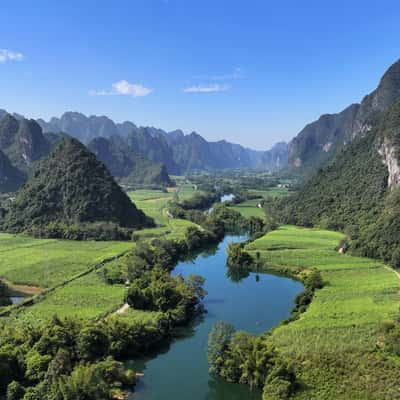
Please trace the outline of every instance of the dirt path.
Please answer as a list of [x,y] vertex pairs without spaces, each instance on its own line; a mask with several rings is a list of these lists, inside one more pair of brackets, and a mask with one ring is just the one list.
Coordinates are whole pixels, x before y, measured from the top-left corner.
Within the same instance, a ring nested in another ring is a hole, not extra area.
[[118,315],[125,313],[130,307],[129,304],[126,303],[118,309],[118,310],[113,314]]
[[390,267],[386,266],[384,266],[384,268],[396,274],[397,277],[400,281],[400,272],[399,272],[396,270]]
[[8,287],[11,294],[12,295],[25,295],[29,296],[40,293],[41,292],[46,289],[40,287],[25,285],[15,284],[5,279],[1,279]]

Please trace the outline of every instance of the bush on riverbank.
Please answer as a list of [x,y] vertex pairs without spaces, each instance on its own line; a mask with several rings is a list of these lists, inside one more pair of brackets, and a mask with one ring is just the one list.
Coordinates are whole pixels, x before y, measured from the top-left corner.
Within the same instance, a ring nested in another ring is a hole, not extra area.
[[211,372],[230,382],[236,383],[247,384],[253,388],[263,389],[263,400],[284,400],[289,398],[295,390],[296,386],[296,378],[292,368],[288,362],[280,355],[269,341],[267,336],[256,337],[244,332],[235,332],[234,327],[221,321],[214,325],[209,335],[208,346],[208,359]]
[[147,323],[125,319],[109,318],[99,323],[73,319],[60,319],[56,318],[38,325],[9,324],[3,323],[0,327],[0,393],[7,393],[8,398],[30,400],[57,399],[112,399],[123,387],[135,385],[134,371],[126,370],[118,360],[121,356],[140,355],[161,342],[169,331],[168,323],[162,317],[155,323]]

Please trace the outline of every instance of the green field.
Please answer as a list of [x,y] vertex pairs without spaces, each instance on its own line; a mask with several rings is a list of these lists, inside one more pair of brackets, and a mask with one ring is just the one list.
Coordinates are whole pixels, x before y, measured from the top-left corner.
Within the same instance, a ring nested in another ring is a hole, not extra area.
[[258,190],[252,189],[248,192],[252,195],[257,195],[261,198],[274,197],[283,197],[288,195],[288,189],[286,188],[282,188],[275,187],[265,190]]
[[[35,304],[18,309],[13,315],[32,321],[38,321],[49,318],[56,314],[61,317],[70,316],[77,316],[83,318],[94,318],[109,313],[121,306],[124,299],[125,287],[121,285],[110,285],[105,283],[100,274],[102,268],[91,271],[92,267],[106,260],[133,248],[134,242],[103,242],[71,241],[51,239],[37,239],[22,235],[0,234],[0,277],[4,278],[13,283],[48,288],[59,286],[55,290],[42,294]],[[131,198],[146,214],[152,216],[163,226],[137,231],[135,235],[150,239],[158,236],[169,239],[182,238],[187,227],[195,224],[185,220],[169,218],[164,208],[168,201],[173,198],[174,193],[167,193],[157,190],[138,190],[130,193]],[[154,315],[130,310],[126,313],[130,318],[155,319]],[[183,186],[183,196],[189,196],[193,191],[192,186]]]
[[73,241],[50,239],[38,239],[22,235],[15,235],[0,233],[0,278],[4,278],[13,283],[44,287],[51,287],[67,280],[94,265],[108,258],[113,257],[131,248],[133,243],[127,242]]
[[125,289],[123,285],[109,285],[104,282],[98,271],[94,271],[86,275],[71,282],[63,287],[57,289],[49,294],[41,301],[32,306],[24,308],[21,312],[18,313],[18,317],[35,321],[45,320],[57,314],[59,317],[74,316],[84,318],[92,318],[114,309],[123,304]]
[[246,218],[253,217],[264,218],[265,215],[263,209],[258,207],[257,205],[259,204],[261,199],[253,199],[234,205],[236,206],[232,206],[232,209],[238,212],[243,216]]
[[394,272],[378,262],[370,259],[339,254],[335,249],[344,235],[338,233],[321,230],[283,226],[250,244],[246,247],[254,257],[258,251],[261,259],[268,268],[295,273],[301,270],[315,269],[320,271],[326,284],[324,288],[317,291],[311,304],[298,320],[280,326],[274,330],[271,339],[281,352],[294,362],[296,371],[302,382],[302,389],[296,394],[295,399],[399,399],[398,377],[400,373],[400,365],[377,351],[376,343],[379,341],[380,329],[382,322],[391,318],[399,311],[400,297],[400,281]]
[[282,197],[288,195],[288,189],[284,188],[275,188],[277,187],[266,190],[248,190],[248,193],[253,196],[259,196],[255,199],[247,200],[238,204],[235,204],[232,208],[246,218],[253,217],[264,218],[265,214],[262,208],[257,207],[261,201],[265,200],[268,201],[268,197]]
[[167,193],[160,190],[137,190],[128,192],[128,195],[138,208],[144,211],[149,216],[154,219],[157,224],[167,226],[169,222],[168,216],[165,209],[169,201],[173,200],[177,196],[181,200],[190,198],[196,191],[192,184],[183,184]]

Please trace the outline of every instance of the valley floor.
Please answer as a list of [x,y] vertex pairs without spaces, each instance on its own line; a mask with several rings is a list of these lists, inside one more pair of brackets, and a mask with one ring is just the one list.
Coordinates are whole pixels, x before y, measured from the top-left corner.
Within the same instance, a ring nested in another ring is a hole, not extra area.
[[400,399],[400,362],[384,354],[379,348],[382,324],[386,320],[393,318],[399,311],[400,297],[400,281],[395,271],[374,260],[338,253],[337,248],[343,235],[335,232],[286,226],[282,227],[251,243],[246,248],[254,257],[258,257],[268,269],[298,275],[301,271],[314,270],[320,271],[326,284],[322,289],[316,291],[313,301],[305,313],[296,321],[281,325],[272,332],[272,340],[279,350],[294,362],[295,368],[303,387],[295,395],[294,399],[341,399],[346,400],[365,399]]
[[[106,283],[103,278],[103,271],[119,262],[118,258],[134,248],[135,243],[130,241],[121,242],[115,241],[82,241],[34,238],[29,236],[0,233],[0,278],[6,281],[14,293],[28,296],[26,300],[7,308],[2,309],[0,315],[10,315],[12,319],[36,322],[44,321],[55,315],[63,317],[97,318],[111,314],[123,305],[126,289],[125,285]],[[138,236],[151,239],[159,236],[168,239],[183,239],[186,228],[194,224],[186,220],[169,218],[165,209],[166,205],[174,197],[175,192],[166,193],[159,190],[138,190],[128,193],[137,206],[154,219],[159,227],[137,231]],[[182,185],[176,189],[180,198],[185,199],[191,197],[195,191],[191,185]],[[153,313],[130,310],[124,317],[153,320]]]

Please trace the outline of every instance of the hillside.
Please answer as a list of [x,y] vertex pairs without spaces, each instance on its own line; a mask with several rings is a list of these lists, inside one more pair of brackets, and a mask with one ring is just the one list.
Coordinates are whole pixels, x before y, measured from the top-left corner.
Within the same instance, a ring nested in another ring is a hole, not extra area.
[[0,149],[9,159],[14,166],[22,171],[27,172],[29,171],[33,163],[48,154],[50,146],[43,134],[39,125],[33,120],[22,119],[18,120],[13,116],[9,114],[5,114],[0,120]]
[[384,259],[396,266],[400,266],[400,256],[397,249],[400,242],[400,170],[399,166],[400,134],[400,102],[396,102],[383,114],[377,120],[376,127],[363,137],[359,137],[341,151],[328,166],[321,170],[305,184],[304,188],[297,194],[290,198],[281,202],[281,211],[284,221],[307,226],[313,225],[342,230],[349,234],[351,249],[364,255]]
[[75,139],[65,139],[56,146],[47,159],[39,163],[34,173],[18,193],[3,221],[3,230],[11,232],[19,232],[26,231],[44,236],[64,236],[70,226],[77,226],[81,224],[102,223],[112,224],[115,231],[118,227],[127,228],[139,228],[152,225],[151,221],[139,210],[135,206],[117,184],[105,166],[83,145]]
[[21,171],[14,167],[4,153],[0,149],[0,192],[12,192],[18,189],[20,185],[22,185],[25,180],[25,175]]
[[345,144],[370,131],[376,114],[385,111],[395,101],[400,98],[400,60],[391,66],[383,76],[377,88],[370,94],[364,97],[360,104],[353,104],[341,112],[336,114],[328,114],[321,116],[318,120],[307,125],[291,142],[289,146],[289,165],[297,172],[303,174],[309,174],[333,159],[336,154],[342,149]]
[[[41,127],[35,120],[28,120],[17,114],[10,114],[0,109],[0,192],[16,191],[25,181],[27,177],[33,172],[38,161],[46,157],[59,141],[70,136],[64,132],[56,131],[43,132]],[[132,148],[125,138],[124,142],[118,136],[113,136],[109,139],[101,137],[97,148],[93,139],[91,145],[92,149],[107,166],[116,178],[122,179],[128,183],[135,183],[149,185],[170,185],[171,181],[165,168],[162,164],[147,159]],[[93,124],[94,128],[101,126],[101,119]],[[161,148],[156,143],[152,143],[158,152]],[[104,133],[108,124],[98,131]],[[103,144],[109,140],[110,144]],[[74,130],[76,125],[71,125]],[[119,133],[115,131],[115,135]]]
[[40,119],[38,122],[45,132],[51,131],[56,132],[62,131],[76,138],[86,144],[98,137],[111,138],[119,135],[126,139],[132,148],[150,160],[164,164],[169,174],[179,174],[195,170],[205,170],[235,168],[277,170],[287,164],[288,150],[286,144],[281,143],[266,151],[257,151],[222,140],[217,142],[209,142],[195,132],[185,135],[180,129],[170,132],[152,127],[140,127],[129,121],[121,123],[116,123],[104,116],[92,116],[88,117],[80,113],[74,112],[66,112],[59,118],[53,118],[48,122]]
[[103,162],[111,172],[113,176],[127,183],[135,183],[149,185],[171,185],[172,183],[164,165],[147,159],[138,153],[121,138],[117,136],[108,139],[100,137],[89,142],[88,147],[96,156],[99,160]]

